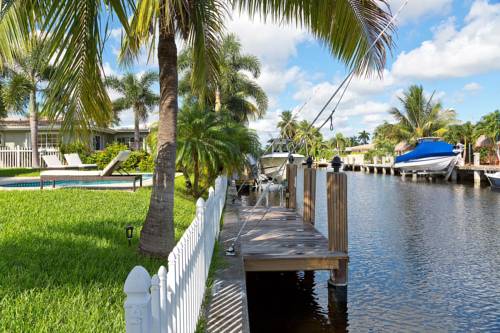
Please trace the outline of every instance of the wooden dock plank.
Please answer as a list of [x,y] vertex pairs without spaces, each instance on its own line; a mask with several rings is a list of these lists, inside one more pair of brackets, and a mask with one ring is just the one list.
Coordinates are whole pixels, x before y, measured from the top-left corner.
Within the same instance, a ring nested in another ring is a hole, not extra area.
[[246,271],[287,271],[310,270],[330,270],[339,268],[339,260],[349,259],[346,253],[328,251],[328,239],[314,228],[312,224],[303,222],[302,218],[293,211],[285,208],[273,207],[266,214],[266,208],[259,208],[252,211],[243,208],[240,213],[242,218],[249,219],[241,240],[241,251]]

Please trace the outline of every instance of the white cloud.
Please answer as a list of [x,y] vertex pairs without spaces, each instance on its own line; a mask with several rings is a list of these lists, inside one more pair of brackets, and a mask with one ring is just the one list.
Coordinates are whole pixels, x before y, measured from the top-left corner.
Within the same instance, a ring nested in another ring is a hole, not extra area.
[[113,69],[109,62],[105,62],[103,65],[103,69],[102,67],[105,76],[111,76],[109,75],[115,76],[119,76],[117,72]]
[[[446,14],[451,10],[452,0],[409,0],[407,4],[400,13],[397,19],[397,23],[403,24],[409,22],[413,22],[420,18],[428,16],[437,15],[442,15]],[[406,0],[390,0],[389,2],[391,10],[394,15],[400,9],[402,5]]]
[[124,29],[122,28],[114,28],[116,29],[111,29],[109,35],[110,33],[110,37],[116,40],[120,41],[122,36],[124,33]]
[[303,79],[304,74],[298,66],[294,66],[287,69],[278,69],[266,66],[263,66],[261,75],[256,81],[266,92],[266,93],[271,95],[275,94],[279,94],[283,92],[287,87],[290,83],[295,83],[299,80]]
[[425,41],[417,48],[409,52],[403,52],[399,55],[392,68],[394,76],[402,78],[427,79],[438,79],[458,77],[464,77],[500,69],[500,22],[500,4],[490,4],[486,1],[478,0],[473,3],[469,12],[465,19],[465,25],[458,31],[454,19],[449,19],[435,29],[433,39]]
[[297,44],[311,39],[308,33],[304,30],[292,25],[286,25],[282,26],[270,21],[264,22],[257,17],[252,19],[246,14],[240,14],[235,12],[227,23],[227,32],[236,33],[240,38],[244,51],[257,56],[264,63],[273,66],[285,67],[282,65],[292,56],[297,55]]
[[476,82],[472,82],[467,84],[461,89],[468,92],[473,92],[478,91],[482,89],[481,85]]

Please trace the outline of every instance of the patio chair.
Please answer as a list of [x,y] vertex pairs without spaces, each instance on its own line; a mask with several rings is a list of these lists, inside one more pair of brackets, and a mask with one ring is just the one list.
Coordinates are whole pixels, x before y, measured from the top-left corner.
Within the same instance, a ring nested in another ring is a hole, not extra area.
[[43,155],[42,158],[46,165],[46,169],[48,170],[55,169],[75,169],[75,166],[70,166],[62,164],[62,163],[56,155]]
[[81,161],[80,156],[76,153],[71,153],[69,154],[64,154],[64,157],[66,161],[68,166],[73,166],[77,168],[85,169],[90,168],[97,168],[97,164],[85,164]]
[[[57,181],[85,181],[89,182],[96,181],[131,181],[134,192],[136,189],[136,181],[139,181],[139,186],[142,187],[142,175],[131,175],[123,172],[121,165],[126,161],[130,154],[130,151],[120,151],[116,157],[102,170],[89,171],[69,170],[54,170],[42,171],[40,175],[40,189],[43,189],[45,182],[52,182],[52,187],[55,187]],[[112,174],[116,171],[121,174],[115,175]]]

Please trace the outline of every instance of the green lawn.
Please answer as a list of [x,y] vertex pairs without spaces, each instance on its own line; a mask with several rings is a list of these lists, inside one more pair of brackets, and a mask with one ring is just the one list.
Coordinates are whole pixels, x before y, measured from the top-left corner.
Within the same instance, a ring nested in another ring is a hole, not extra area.
[[35,177],[40,175],[40,171],[36,169],[22,168],[15,168],[11,169],[0,169],[0,177]]
[[[149,202],[150,190],[142,189],[135,193],[120,191],[98,191],[66,189],[50,191],[0,191],[0,332],[124,332],[123,304],[124,298],[123,285],[129,271],[137,264],[145,266],[151,274],[158,269],[162,262],[141,257],[137,252],[139,229],[143,222]],[[192,221],[195,210],[194,199],[184,194],[182,177],[176,179],[175,219],[177,240]],[[135,227],[133,245],[129,247],[126,240],[124,228],[128,223]]]

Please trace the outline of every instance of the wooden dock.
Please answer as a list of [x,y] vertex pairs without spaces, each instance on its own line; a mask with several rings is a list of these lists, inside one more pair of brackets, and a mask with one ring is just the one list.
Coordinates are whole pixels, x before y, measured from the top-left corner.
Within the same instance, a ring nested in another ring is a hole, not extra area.
[[250,214],[250,208],[242,208],[240,214],[243,219],[248,219],[246,230],[241,240],[241,253],[244,263],[245,271],[293,271],[316,270],[333,270],[339,268],[339,261],[348,259],[347,253],[335,251],[329,251],[329,240],[324,236],[310,223],[304,223],[302,218],[294,210],[277,207],[267,209],[263,208],[254,209]]

